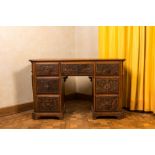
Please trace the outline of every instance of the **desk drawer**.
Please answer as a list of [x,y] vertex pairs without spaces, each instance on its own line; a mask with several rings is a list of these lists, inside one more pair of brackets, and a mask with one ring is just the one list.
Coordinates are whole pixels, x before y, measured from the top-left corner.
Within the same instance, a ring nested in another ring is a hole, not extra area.
[[110,62],[105,62],[101,63],[97,62],[99,63],[96,63],[96,75],[99,76],[119,76],[120,74],[120,68],[121,66],[119,62],[113,63],[115,62],[112,62],[108,63]]
[[36,111],[39,112],[60,112],[60,97],[58,96],[37,96],[37,102]]
[[118,94],[119,92],[119,78],[96,78],[96,93],[99,94]]
[[58,94],[60,92],[59,79],[60,78],[45,78],[41,77],[43,78],[37,78],[36,81],[36,86],[37,94]]
[[118,111],[118,101],[119,103],[118,98],[118,96],[116,95],[97,95],[96,98],[95,111],[98,112],[110,111],[108,112],[113,111]]
[[91,63],[78,63],[80,64],[76,63],[62,63],[61,66],[61,74],[64,75],[76,75],[74,76],[78,75],[77,76],[83,75],[90,76],[88,75],[93,75],[94,65]]
[[36,69],[36,75],[39,76],[58,76],[59,74],[59,64],[57,63],[36,63],[36,67],[35,65]]

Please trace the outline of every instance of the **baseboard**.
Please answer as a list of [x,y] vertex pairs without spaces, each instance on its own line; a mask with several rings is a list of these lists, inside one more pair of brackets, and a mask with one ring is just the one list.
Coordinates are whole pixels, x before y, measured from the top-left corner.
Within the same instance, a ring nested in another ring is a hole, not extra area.
[[79,93],[72,93],[74,94],[65,95],[65,101],[75,99],[89,100],[92,100],[92,95],[85,94]]
[[33,109],[33,102],[28,102],[30,103],[26,103],[18,105],[8,107],[2,108],[0,108],[0,117],[3,116],[5,116],[14,114],[26,111]]
[[154,113],[152,111],[148,111],[140,110],[132,110],[129,108],[124,107],[122,108],[128,111],[132,112],[145,113]]
[[[30,110],[34,109],[33,108],[33,102],[28,102],[30,103],[26,103],[18,105],[8,107],[2,108],[0,108],[0,117],[2,116],[6,116],[22,112]],[[74,93],[74,94],[65,95],[65,101],[73,99],[77,99],[88,100],[92,100],[92,96],[90,95],[78,93]]]
[[[30,110],[34,109],[33,108],[33,102],[28,102],[30,103],[26,103],[18,105],[8,107],[2,108],[0,108],[0,117],[14,114]],[[65,95],[65,101],[75,99],[90,100],[91,100],[91,102],[93,97],[90,95],[78,93],[72,93],[74,94]],[[131,112],[135,112],[146,113],[152,113],[151,111],[145,112],[147,111],[139,110],[131,110],[128,108],[124,108],[126,107],[122,108]]]

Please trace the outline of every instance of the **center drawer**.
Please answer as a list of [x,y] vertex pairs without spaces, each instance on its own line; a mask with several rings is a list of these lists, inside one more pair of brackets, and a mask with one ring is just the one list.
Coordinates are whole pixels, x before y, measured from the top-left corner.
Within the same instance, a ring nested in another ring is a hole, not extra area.
[[61,74],[64,75],[71,75],[76,76],[76,75],[78,76],[83,75],[90,76],[88,75],[93,75],[94,65],[93,63],[61,63]]

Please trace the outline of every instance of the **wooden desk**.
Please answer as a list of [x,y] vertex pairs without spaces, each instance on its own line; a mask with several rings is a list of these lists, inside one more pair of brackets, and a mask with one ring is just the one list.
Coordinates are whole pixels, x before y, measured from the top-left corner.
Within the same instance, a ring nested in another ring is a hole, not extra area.
[[88,76],[92,80],[93,92],[92,114],[94,119],[99,116],[113,116],[120,117],[122,114],[122,102],[123,80],[123,63],[124,59],[66,59],[60,60],[30,60],[32,64],[32,81],[33,89],[34,105],[34,109],[33,118],[36,119],[42,116],[49,116],[58,117],[62,119],[64,114],[64,84],[65,79],[69,76]]

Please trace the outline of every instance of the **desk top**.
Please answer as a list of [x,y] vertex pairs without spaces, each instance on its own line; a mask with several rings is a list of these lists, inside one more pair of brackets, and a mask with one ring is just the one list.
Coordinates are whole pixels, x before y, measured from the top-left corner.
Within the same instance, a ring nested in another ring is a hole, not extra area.
[[93,61],[125,61],[125,59],[77,59],[73,58],[75,59],[32,59],[28,61],[33,62],[52,62],[50,61],[55,62],[74,62],[72,61],[76,62],[85,61],[90,61],[88,62]]

